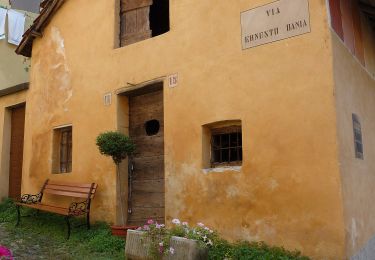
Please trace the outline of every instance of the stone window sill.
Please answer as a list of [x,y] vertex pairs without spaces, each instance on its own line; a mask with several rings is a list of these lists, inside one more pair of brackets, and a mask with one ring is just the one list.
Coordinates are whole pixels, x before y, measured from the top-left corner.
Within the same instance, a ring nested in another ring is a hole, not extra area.
[[242,170],[242,166],[224,166],[222,167],[218,167],[212,168],[202,169],[202,172],[205,174],[215,173],[232,172],[240,172]]

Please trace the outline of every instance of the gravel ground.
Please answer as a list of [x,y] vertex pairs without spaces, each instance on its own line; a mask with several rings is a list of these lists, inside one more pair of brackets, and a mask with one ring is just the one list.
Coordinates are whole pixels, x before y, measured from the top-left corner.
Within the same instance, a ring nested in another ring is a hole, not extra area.
[[34,237],[28,236],[25,234],[18,233],[15,227],[14,231],[6,231],[2,224],[0,222],[0,245],[5,246],[11,250],[14,256],[14,260],[18,260],[51,259],[74,259],[64,250],[65,248],[61,246],[52,244],[48,237],[44,236],[41,234]]

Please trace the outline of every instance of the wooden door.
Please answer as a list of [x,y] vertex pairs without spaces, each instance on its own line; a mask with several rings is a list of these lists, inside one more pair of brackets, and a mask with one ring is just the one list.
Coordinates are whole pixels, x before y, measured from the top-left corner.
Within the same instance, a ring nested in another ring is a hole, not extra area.
[[24,105],[11,109],[11,133],[10,152],[9,175],[9,197],[14,198],[18,198],[21,194],[22,171],[23,159],[24,134],[25,114],[25,105]]
[[151,93],[129,97],[129,105],[130,137],[134,140],[136,147],[136,151],[131,160],[131,191],[129,195],[128,225],[142,225],[149,219],[157,220],[160,223],[164,223],[164,199],[164,133],[163,94],[162,89]]

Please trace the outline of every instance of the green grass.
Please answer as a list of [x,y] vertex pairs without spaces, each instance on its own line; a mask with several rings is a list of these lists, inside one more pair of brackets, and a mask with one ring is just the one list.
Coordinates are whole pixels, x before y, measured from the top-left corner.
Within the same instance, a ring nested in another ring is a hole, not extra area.
[[269,246],[262,242],[253,242],[241,241],[234,243],[230,243],[225,240],[219,240],[215,241],[214,245],[209,251],[209,259],[212,260],[233,259],[238,260],[309,260],[310,258],[301,255],[301,253],[297,251],[292,252],[288,251],[281,247],[273,247]]
[[[11,200],[6,200],[0,204],[0,222],[7,232],[7,239],[3,239],[1,243],[11,249],[17,254],[17,250],[21,251],[30,250],[37,245],[37,252],[34,254],[39,254],[48,259],[124,259],[124,247],[125,243],[123,239],[112,236],[108,224],[102,223],[95,223],[88,231],[84,225],[84,219],[72,218],[72,230],[70,239],[66,240],[67,232],[67,226],[64,217],[53,214],[40,212],[37,216],[33,216],[37,211],[30,209],[21,209],[21,215],[31,215],[30,217],[22,217],[20,225],[15,227],[17,217],[16,212],[16,208]],[[11,247],[17,247],[16,249]],[[76,226],[83,225],[80,227]]]

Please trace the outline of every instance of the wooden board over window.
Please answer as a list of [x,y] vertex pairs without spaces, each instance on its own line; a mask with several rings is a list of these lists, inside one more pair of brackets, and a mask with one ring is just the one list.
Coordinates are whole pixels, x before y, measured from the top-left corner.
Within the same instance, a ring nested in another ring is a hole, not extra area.
[[150,29],[150,22],[149,18],[150,14],[150,7],[153,3],[152,0],[122,0],[121,5],[121,34],[120,36],[121,46],[129,45],[130,44],[150,38],[152,37],[152,32]]

